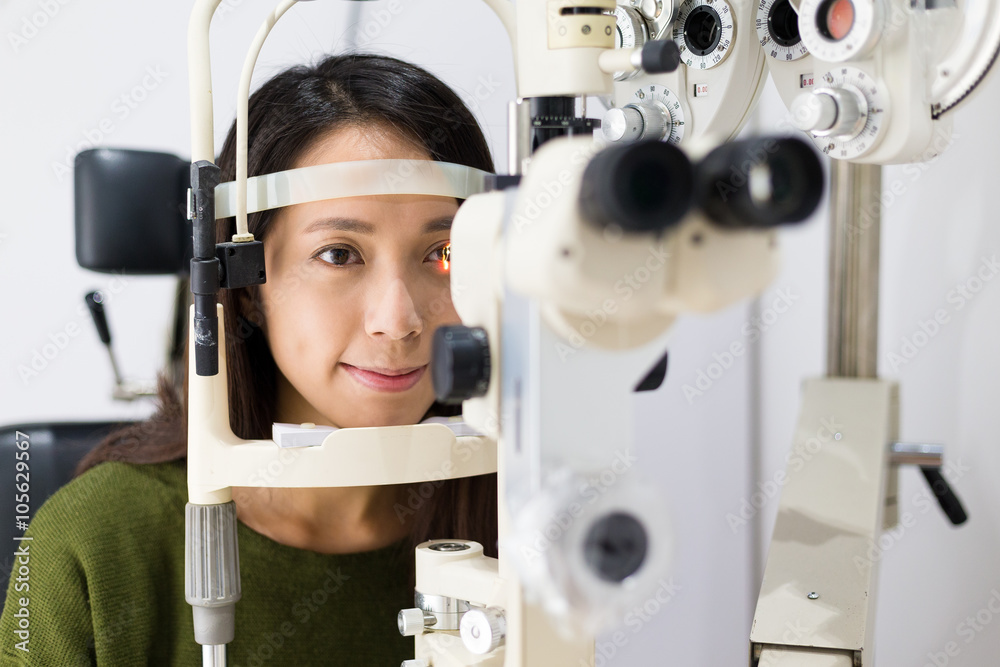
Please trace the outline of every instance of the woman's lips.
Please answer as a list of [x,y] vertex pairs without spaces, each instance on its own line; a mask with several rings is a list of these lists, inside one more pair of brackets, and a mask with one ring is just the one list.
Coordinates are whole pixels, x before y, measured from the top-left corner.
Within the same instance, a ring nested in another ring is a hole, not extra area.
[[399,392],[407,390],[417,384],[427,369],[426,365],[408,373],[401,375],[391,376],[365,370],[343,363],[341,364],[352,377],[361,384],[371,389],[379,391]]

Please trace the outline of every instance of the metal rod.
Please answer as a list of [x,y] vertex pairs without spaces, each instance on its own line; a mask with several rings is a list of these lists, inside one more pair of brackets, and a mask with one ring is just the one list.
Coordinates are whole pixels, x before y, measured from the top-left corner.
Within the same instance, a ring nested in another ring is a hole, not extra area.
[[203,645],[203,667],[227,667],[226,656],[226,644],[219,645]]
[[530,123],[531,119],[529,102],[519,98],[510,102],[508,108],[508,173],[512,175],[519,175],[523,173],[525,162],[530,156],[531,150],[531,142]]
[[943,461],[943,445],[937,444],[896,442],[891,444],[890,457],[891,463],[895,465],[904,464],[909,464],[921,466],[940,467]]
[[828,321],[827,374],[832,377],[877,378],[879,273],[882,167],[834,160],[831,167],[830,217],[831,223],[830,247]]
[[106,347],[112,367],[113,373],[115,379],[116,385],[121,386],[123,383],[123,379],[118,366],[114,353],[110,344],[109,343]]

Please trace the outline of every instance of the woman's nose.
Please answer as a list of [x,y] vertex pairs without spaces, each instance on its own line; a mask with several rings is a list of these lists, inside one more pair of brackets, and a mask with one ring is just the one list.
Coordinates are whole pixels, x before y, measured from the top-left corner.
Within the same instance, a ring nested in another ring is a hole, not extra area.
[[383,283],[375,286],[370,293],[365,325],[367,333],[373,336],[382,334],[394,339],[403,339],[420,334],[424,323],[417,310],[413,295],[402,278],[394,277]]

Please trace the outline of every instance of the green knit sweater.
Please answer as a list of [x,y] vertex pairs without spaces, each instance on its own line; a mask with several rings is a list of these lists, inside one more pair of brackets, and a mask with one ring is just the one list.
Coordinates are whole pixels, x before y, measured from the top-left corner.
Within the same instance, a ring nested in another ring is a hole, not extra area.
[[[187,494],[185,464],[181,462],[158,464],[102,463],[70,482],[40,506],[25,535],[32,538],[13,545],[27,549],[27,580],[16,590],[24,557],[15,559],[0,626],[0,666],[69,667],[80,665],[135,667],[140,665],[201,666],[201,647],[194,642],[192,612],[184,597],[184,529]],[[236,605],[235,641],[228,645],[228,667],[336,665],[394,667],[413,656],[414,642],[399,635],[395,618],[400,609],[413,606],[413,592],[408,586],[408,563],[414,554],[401,543],[362,553],[329,555],[279,544],[238,521],[242,598]],[[20,609],[28,609],[27,645],[17,633]]]

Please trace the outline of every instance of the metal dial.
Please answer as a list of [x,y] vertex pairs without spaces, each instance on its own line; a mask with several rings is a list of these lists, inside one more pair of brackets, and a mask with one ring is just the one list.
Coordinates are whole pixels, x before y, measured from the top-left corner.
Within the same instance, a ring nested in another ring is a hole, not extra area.
[[855,159],[871,151],[878,143],[888,107],[888,99],[879,83],[861,70],[851,67],[841,67],[823,74],[817,82],[818,88],[797,97],[792,106],[793,119],[799,127],[808,131],[821,151],[833,158],[845,160]]
[[676,145],[683,139],[685,128],[685,114],[679,100],[675,94],[664,86],[654,84],[645,86],[637,91],[629,103],[620,108],[611,108],[605,115],[602,125],[603,132],[609,141],[628,142],[646,139],[660,139]]
[[[637,10],[619,5],[616,9],[616,48],[631,48],[642,47],[649,39],[649,31],[646,23]],[[614,80],[626,80],[637,75],[640,71],[625,72],[619,71],[614,74]]]
[[802,41],[799,30],[797,13],[789,0],[761,0],[758,6],[756,17],[756,27],[760,44],[768,56],[779,61],[795,61],[810,53]]
[[863,57],[877,44],[882,33],[885,11],[882,0],[802,0],[799,6],[799,29],[803,43],[817,59],[828,62],[842,62]]
[[680,7],[677,19],[674,25],[673,36],[681,51],[681,59],[689,68],[703,70],[717,66],[725,59],[734,43],[735,35],[735,21],[731,7],[726,0],[686,0]]

